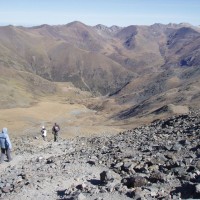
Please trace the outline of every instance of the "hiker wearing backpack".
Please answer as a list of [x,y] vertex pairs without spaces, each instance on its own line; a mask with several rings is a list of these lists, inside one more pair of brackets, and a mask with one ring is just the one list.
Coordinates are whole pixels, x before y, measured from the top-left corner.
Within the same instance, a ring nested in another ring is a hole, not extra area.
[[58,134],[60,130],[60,128],[58,124],[56,123],[55,123],[52,129],[52,133],[54,136],[54,142],[58,141]]
[[5,154],[7,157],[9,163],[12,159],[11,156],[11,152],[10,154],[12,147],[10,140],[10,137],[9,139],[7,128],[3,128],[2,133],[0,133],[0,143],[1,153],[0,158],[0,162],[1,164],[4,160]]
[[43,125],[41,132],[42,137],[44,141],[46,141],[47,131],[45,127]]

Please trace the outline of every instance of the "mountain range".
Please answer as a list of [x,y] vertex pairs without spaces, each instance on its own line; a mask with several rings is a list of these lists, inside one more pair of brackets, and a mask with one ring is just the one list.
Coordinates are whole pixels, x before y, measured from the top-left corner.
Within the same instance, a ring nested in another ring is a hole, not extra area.
[[88,91],[94,96],[105,96],[107,99],[94,101],[82,101],[85,105],[98,111],[110,111],[109,105],[115,108],[110,113],[110,117],[114,119],[126,119],[136,116],[154,114],[160,109],[172,104],[185,106],[193,108],[199,107],[200,93],[199,83],[200,77],[200,28],[186,23],[176,24],[154,24],[150,26],[139,26],[133,25],[126,27],[113,26],[109,27],[100,24],[95,26],[89,26],[77,21],[64,25],[58,25],[52,26],[44,24],[44,25],[32,27],[12,26],[4,26],[0,27],[0,56],[1,108],[22,107],[30,106],[36,102],[38,98],[50,95],[56,95],[60,92],[57,82],[71,82],[76,87],[84,91]]

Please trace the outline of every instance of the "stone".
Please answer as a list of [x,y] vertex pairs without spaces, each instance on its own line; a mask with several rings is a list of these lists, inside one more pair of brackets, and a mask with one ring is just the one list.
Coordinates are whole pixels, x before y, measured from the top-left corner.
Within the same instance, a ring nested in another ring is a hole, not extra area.
[[196,193],[200,194],[200,184],[197,184],[195,187]]
[[4,193],[8,193],[12,190],[11,186],[7,186],[7,187],[2,188],[2,192]]
[[197,169],[200,170],[200,160],[198,160],[196,166]]
[[77,198],[77,200],[85,200],[87,198],[81,193],[80,193]]
[[179,143],[178,143],[174,144],[174,146],[170,149],[174,151],[179,151],[183,148],[182,147]]
[[2,189],[5,185],[5,183],[0,183],[0,189]]
[[150,182],[154,183],[161,182],[163,183],[165,181],[164,174],[160,173],[162,172],[156,171],[152,173],[149,178]]
[[110,170],[106,171],[102,171],[104,172],[100,173],[100,179],[102,183],[108,183],[109,181],[113,181],[114,179],[114,177],[112,175]]
[[39,156],[36,160],[37,162],[41,162],[44,158],[40,156],[40,158]]
[[123,163],[124,162],[120,162],[116,164],[115,163],[114,168],[118,168],[122,167]]
[[87,161],[87,163],[91,165],[95,165],[96,163],[96,161],[91,159],[92,160]]
[[126,178],[122,180],[122,184],[123,183],[129,188],[141,187],[146,185],[147,184],[147,180],[143,177],[139,176],[135,176],[135,177]]

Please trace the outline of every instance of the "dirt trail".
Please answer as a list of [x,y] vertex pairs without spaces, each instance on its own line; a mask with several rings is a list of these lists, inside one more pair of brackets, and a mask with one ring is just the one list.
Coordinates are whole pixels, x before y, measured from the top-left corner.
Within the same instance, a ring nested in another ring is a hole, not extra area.
[[[18,176],[22,168],[24,169],[27,176],[31,175],[32,178],[28,177],[30,181],[28,185],[22,188],[19,192],[10,194],[2,197],[6,200],[31,200],[40,199],[44,200],[53,199],[62,199],[63,196],[67,188],[72,188],[80,184],[87,184],[88,186],[96,188],[92,180],[99,180],[99,174],[104,170],[108,170],[107,167],[98,165],[91,165],[86,162],[87,160],[72,159],[68,161],[70,153],[76,151],[76,149],[83,145],[83,140],[80,144],[76,144],[74,140],[69,141],[62,140],[59,142],[54,142],[51,140],[47,142],[38,139],[30,139],[23,144],[21,155],[18,150],[18,155],[13,155],[13,159],[10,163],[5,162],[1,164],[0,173],[4,173],[9,175],[8,172],[12,173],[16,171],[14,177]],[[101,198],[110,200],[114,198],[119,200],[130,199],[125,196],[113,193],[107,193],[105,194],[96,194],[92,197],[88,196],[86,199],[91,199]],[[43,162],[42,160],[47,160],[52,157],[55,158],[59,158],[61,159],[56,161],[58,169],[53,170],[55,165],[48,164]],[[59,162],[63,162],[65,158],[67,161],[63,168],[60,168]],[[50,173],[47,171],[52,169],[55,173]],[[28,151],[32,149],[34,151],[31,153]],[[67,143],[68,148],[65,147]],[[39,158],[42,161],[38,161]],[[36,183],[33,181],[36,179]],[[66,159],[66,154],[68,158]],[[50,168],[47,170],[48,166]]]

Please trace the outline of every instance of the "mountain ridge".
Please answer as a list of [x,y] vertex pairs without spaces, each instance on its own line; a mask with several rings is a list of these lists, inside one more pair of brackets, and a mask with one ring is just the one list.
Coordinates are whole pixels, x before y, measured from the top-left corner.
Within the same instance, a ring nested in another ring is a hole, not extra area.
[[[51,82],[72,82],[74,86],[86,91],[90,92],[97,96],[106,96],[110,98],[110,102],[113,102],[122,107],[118,111],[136,106],[140,104],[145,106],[145,102],[148,102],[147,109],[156,110],[163,106],[164,102],[175,104],[181,103],[187,106],[191,104],[188,98],[179,101],[180,95],[189,94],[189,92],[183,88],[189,88],[192,103],[196,106],[198,99],[198,78],[195,77],[194,69],[199,69],[200,63],[200,35],[199,28],[186,23],[176,24],[155,24],[148,26],[131,25],[127,27],[122,27],[114,26],[108,27],[100,24],[95,26],[89,26],[76,21],[68,24],[51,26],[46,24],[33,27],[20,27],[10,26],[0,27],[0,65],[10,70],[14,69],[31,73]],[[189,79],[185,79],[182,75],[185,70],[192,74]],[[177,96],[172,91],[177,91]],[[96,107],[96,105],[91,105],[91,107]],[[157,106],[153,102],[157,102]]]

